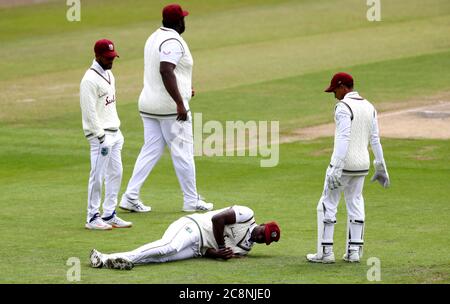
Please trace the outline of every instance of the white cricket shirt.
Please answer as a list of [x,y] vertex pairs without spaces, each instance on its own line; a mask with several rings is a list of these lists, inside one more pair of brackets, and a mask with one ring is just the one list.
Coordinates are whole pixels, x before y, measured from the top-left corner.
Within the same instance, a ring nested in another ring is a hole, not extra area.
[[115,82],[115,78],[110,70],[105,71],[94,59],[92,66],[86,72],[80,83],[80,104],[82,116],[82,122],[84,133],[87,138],[104,136],[105,130],[118,130],[120,126],[120,122],[116,108]]
[[[236,224],[225,225],[224,234],[225,246],[231,248],[234,254],[239,255],[246,255],[251,249],[254,244],[254,242],[250,240],[252,231],[257,225],[254,218],[254,213],[249,207],[235,205],[231,207],[234,211],[236,216]],[[209,247],[217,250],[218,246],[213,233],[212,217],[217,214],[230,208],[230,207],[208,212],[202,214],[198,213],[186,216],[196,222],[201,233],[201,239],[200,250],[203,256]]]
[[345,163],[343,173],[345,175],[367,175],[370,167],[370,159],[368,149],[369,141],[370,143],[376,160],[379,161],[383,160],[383,153],[380,141],[379,134],[376,110],[370,102],[363,98],[355,91],[346,94],[342,100],[337,103],[335,111],[335,119],[336,125],[334,147],[332,158],[343,159]]
[[139,110],[142,116],[161,118],[172,118],[177,116],[177,107],[175,102],[169,94],[164,86],[160,72],[160,61],[169,62],[176,65],[174,71],[177,81],[177,85],[185,107],[189,112],[189,104],[192,94],[192,77],[193,59],[187,44],[181,36],[174,30],[169,28],[161,27],[152,34],[148,39],[145,45],[144,52],[144,76],[143,87],[139,99]]

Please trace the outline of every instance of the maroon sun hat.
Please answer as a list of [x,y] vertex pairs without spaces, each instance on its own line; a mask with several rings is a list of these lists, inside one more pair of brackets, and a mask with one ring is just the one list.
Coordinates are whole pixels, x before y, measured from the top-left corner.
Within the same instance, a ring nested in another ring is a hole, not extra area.
[[189,15],[188,11],[183,10],[179,4],[171,4],[164,7],[162,12],[163,20],[165,20],[171,22],[176,22]]
[[119,57],[118,53],[115,51],[115,47],[113,42],[107,39],[101,39],[96,42],[94,47],[94,51],[96,56],[102,56],[108,58],[112,58]]
[[268,245],[272,242],[274,241],[277,242],[280,238],[280,229],[277,223],[275,222],[270,222],[265,224],[264,223],[265,231],[265,241],[266,245]]
[[350,74],[342,72],[338,73],[336,73],[333,77],[329,86],[326,90],[325,88],[325,92],[332,92],[338,87],[342,84],[347,86],[348,87],[353,87],[353,78]]

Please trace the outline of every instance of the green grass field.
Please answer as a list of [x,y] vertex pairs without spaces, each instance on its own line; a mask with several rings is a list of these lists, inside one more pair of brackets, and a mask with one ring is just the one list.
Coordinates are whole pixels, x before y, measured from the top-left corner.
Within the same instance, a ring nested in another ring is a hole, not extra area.
[[[248,205],[255,211],[258,223],[276,219],[282,230],[281,241],[271,246],[255,246],[248,258],[225,261],[201,259],[138,267],[129,272],[91,269],[87,263],[91,247],[107,252],[129,250],[160,237],[170,223],[181,216],[182,196],[167,150],[143,188],[142,199],[154,208],[150,214],[129,214],[119,211],[119,215],[134,222],[133,229],[104,232],[85,231],[84,227],[89,169],[89,146],[83,136],[79,103],[79,82],[93,59],[92,47],[95,40],[106,37],[114,41],[120,56],[113,68],[117,84],[118,109],[126,142],[122,153],[124,168],[122,192],[126,186],[143,140],[141,120],[137,111],[137,99],[142,86],[143,48],[146,39],[160,24],[160,10],[167,2],[136,0],[94,0],[82,4],[81,22],[67,22],[65,1],[0,9],[0,198],[1,210],[0,283],[67,283],[67,258],[81,258],[81,283],[367,283],[368,257],[378,257],[381,262],[381,283],[450,283],[449,231],[450,163],[450,140],[381,139],[393,187],[385,190],[367,180],[364,192],[366,204],[366,244],[363,262],[352,266],[339,260],[333,265],[310,265],[303,256],[316,248],[316,205],[322,190],[324,174],[331,155],[332,137],[280,145],[280,163],[275,168],[261,168],[259,157],[196,157],[198,191],[219,208],[234,204]],[[330,1],[326,0],[285,1],[281,0],[193,0],[178,2],[192,13],[187,17],[185,38],[194,56],[194,84],[197,94],[191,103],[192,110],[203,114],[203,120],[279,120],[282,136],[294,129],[333,121],[333,98],[323,92],[333,73],[344,70],[354,74],[357,89],[380,110],[402,108],[450,90],[450,2],[446,0],[412,0],[382,1],[381,22],[367,22],[365,1],[353,0]],[[338,258],[344,253],[346,212],[341,200],[335,235],[335,250]]]

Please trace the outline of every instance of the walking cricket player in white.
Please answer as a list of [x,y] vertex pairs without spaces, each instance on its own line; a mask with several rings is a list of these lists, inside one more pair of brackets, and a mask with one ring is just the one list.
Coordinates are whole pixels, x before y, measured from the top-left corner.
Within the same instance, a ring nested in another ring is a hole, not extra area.
[[375,171],[372,181],[377,180],[383,187],[387,188],[390,182],[380,141],[377,119],[377,112],[371,103],[360,96],[353,88],[353,77],[346,73],[338,73],[332,78],[330,86],[324,92],[334,92],[335,97],[338,101],[335,110],[336,129],[335,134],[334,149],[330,164],[327,170],[323,192],[317,207],[318,236],[317,253],[307,255],[307,261],[321,263],[334,263],[333,240],[337,209],[342,191],[346,202],[348,219],[346,249],[343,259],[348,262],[359,262],[363,255],[365,214],[364,207],[364,201],[362,193],[365,176],[369,173],[370,162],[368,146],[370,144],[375,157],[374,163]]
[[[124,221],[116,215],[115,210],[122,177],[122,169],[121,152],[124,141],[120,128],[120,122],[116,109],[115,79],[111,71],[114,59],[118,57],[112,41],[103,39],[96,42],[94,47],[95,57],[92,65],[86,72],[80,84],[80,103],[82,115],[82,122],[84,133],[90,144],[91,166],[88,189],[88,210],[86,228],[96,230],[109,230],[113,228],[122,228],[131,227],[133,223]],[[103,214],[100,218],[100,210],[103,181],[105,182],[105,198],[103,204]]]
[[270,222],[265,224],[257,225],[254,218],[254,213],[249,207],[235,205],[234,206],[204,213],[196,213],[182,217],[170,225],[161,239],[128,252],[109,254],[105,254],[93,249],[90,255],[90,262],[92,267],[97,268],[105,267],[106,268],[128,270],[132,269],[134,265],[166,262],[201,257],[206,257],[226,260],[235,257],[242,257],[247,255],[255,243],[264,243],[268,245],[274,241],[278,242],[280,238],[280,228],[276,222]]
[[136,161],[131,179],[121,200],[120,208],[136,212],[147,212],[151,210],[150,206],[145,206],[139,197],[141,188],[150,173],[160,158],[164,151],[165,146],[168,145],[173,163],[184,197],[184,204],[182,210],[188,212],[213,210],[213,204],[204,202],[197,192],[194,159],[192,117],[189,111],[189,102],[194,93],[192,89],[192,74],[193,60],[188,46],[181,36],[185,29],[184,17],[189,14],[178,5],[172,4],[163,8],[163,25],[150,36],[145,44],[144,57],[144,86],[139,99],[139,110],[142,117],[144,128],[144,144]]

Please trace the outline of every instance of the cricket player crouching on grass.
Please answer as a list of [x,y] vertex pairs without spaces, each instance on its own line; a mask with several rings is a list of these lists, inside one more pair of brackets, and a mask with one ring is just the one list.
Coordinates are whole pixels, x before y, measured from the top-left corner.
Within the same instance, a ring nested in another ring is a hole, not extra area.
[[171,224],[166,231],[161,239],[138,248],[129,252],[110,254],[103,254],[93,248],[90,255],[90,263],[92,267],[97,268],[103,267],[113,269],[131,270],[137,264],[159,263],[201,257],[217,258],[227,260],[234,257],[241,257],[247,255],[255,243],[264,243],[268,245],[273,241],[277,242],[280,238],[280,228],[276,222],[257,225],[254,218],[254,213],[249,207],[235,205],[234,206],[204,213],[196,213],[182,217]]
[[343,259],[348,262],[359,262],[363,254],[363,242],[365,216],[364,207],[364,200],[362,194],[365,177],[368,173],[370,165],[368,147],[369,141],[375,157],[374,163],[375,173],[371,180],[377,180],[385,189],[390,185],[389,177],[383,155],[382,147],[380,142],[376,110],[370,102],[360,96],[353,88],[353,77],[346,73],[336,73],[332,79],[330,85],[324,92],[333,92],[338,101],[335,108],[335,116],[336,128],[333,154],[326,175],[323,193],[317,207],[318,234],[317,253],[306,255],[308,261],[318,263],[334,263],[333,242],[334,229],[338,204],[343,191],[348,214],[346,250]]
[[[124,138],[119,128],[120,122],[116,108],[115,79],[111,71],[114,59],[118,56],[112,41],[105,39],[101,39],[96,42],[94,47],[95,57],[91,66],[86,72],[80,84],[80,103],[82,115],[82,122],[84,133],[90,144],[90,150],[91,166],[88,189],[88,210],[86,228],[93,230],[109,230],[113,228],[124,228],[131,227],[132,223],[120,219],[116,214],[115,210],[122,177],[122,165],[121,154]],[[100,218],[100,210],[103,181],[105,181],[105,198],[103,204],[103,214]]]

